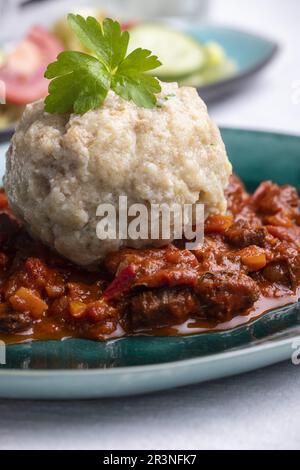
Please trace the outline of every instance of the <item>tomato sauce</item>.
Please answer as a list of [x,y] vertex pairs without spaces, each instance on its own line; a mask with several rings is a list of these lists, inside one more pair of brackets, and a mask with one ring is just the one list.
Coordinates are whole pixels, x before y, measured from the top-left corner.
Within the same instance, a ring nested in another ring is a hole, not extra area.
[[125,249],[109,254],[97,271],[89,272],[71,263],[32,238],[13,215],[8,207],[5,192],[0,192],[0,339],[7,343],[75,337],[103,340],[129,335],[145,334],[150,335],[181,335],[230,329],[245,323],[272,309],[297,302],[299,296],[300,274],[300,202],[296,189],[290,186],[279,186],[270,182],[263,182],[253,195],[248,194],[239,179],[233,176],[227,190],[228,210],[226,215],[211,215],[205,222],[205,243],[195,251],[185,250],[182,240],[161,248],[139,250]]

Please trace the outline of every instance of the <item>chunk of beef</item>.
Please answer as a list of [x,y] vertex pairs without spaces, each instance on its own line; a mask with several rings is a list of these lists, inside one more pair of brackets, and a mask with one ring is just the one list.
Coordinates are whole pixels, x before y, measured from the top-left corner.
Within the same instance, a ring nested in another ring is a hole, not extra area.
[[129,316],[133,329],[137,331],[150,328],[163,327],[183,323],[188,317],[192,316],[199,311],[200,306],[197,298],[189,288],[184,288],[162,289],[152,290],[142,292],[131,298],[129,306]]
[[239,213],[247,200],[248,200],[249,196],[243,184],[239,178],[234,173],[230,178],[229,184],[225,190],[225,195],[227,200],[228,210],[231,214],[235,215]]
[[123,270],[130,266],[135,271],[135,285],[142,285],[151,288],[157,288],[165,286],[175,287],[176,286],[192,286],[197,280],[199,264],[195,255],[189,250],[180,250],[171,244],[165,247],[144,250],[124,249],[108,255],[105,261],[105,267],[111,275],[117,276]]
[[273,260],[266,266],[262,272],[265,279],[272,283],[281,284],[295,291],[299,287],[300,269],[300,255],[297,249],[290,245],[285,242],[277,244],[276,249],[273,253]]
[[292,283],[291,284],[291,279],[290,270],[287,262],[283,261],[276,261],[271,263],[270,263],[265,267],[263,271],[263,275],[269,282],[274,283],[279,283],[290,287]]
[[226,232],[225,237],[226,241],[231,245],[237,248],[244,248],[248,246],[255,245],[262,247],[264,246],[264,242],[267,234],[267,230],[263,227],[256,227],[249,224],[248,222],[240,220],[231,225]]
[[16,333],[28,329],[32,323],[33,320],[30,314],[26,312],[24,313],[12,311],[8,311],[4,313],[0,313],[0,332],[7,333]]
[[208,318],[215,318],[221,321],[229,320],[234,316],[245,311],[252,306],[259,297],[260,292],[258,286],[249,276],[239,273],[219,272],[221,273],[207,273],[203,276],[199,280],[196,290],[199,299],[202,305],[202,308],[206,310]]
[[269,181],[266,181],[260,185],[252,196],[251,201],[258,213],[265,215],[274,215],[281,212],[292,218],[299,215],[300,207],[300,202],[296,188],[288,185],[280,186]]
[[20,230],[21,226],[21,225],[15,217],[8,213],[4,212],[3,212],[1,213],[0,214],[0,245],[1,245],[11,238]]

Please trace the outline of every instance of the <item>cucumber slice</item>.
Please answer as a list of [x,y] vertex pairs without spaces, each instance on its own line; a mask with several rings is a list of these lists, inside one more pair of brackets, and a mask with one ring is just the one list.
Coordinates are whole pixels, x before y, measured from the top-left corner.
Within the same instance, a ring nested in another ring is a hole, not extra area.
[[221,65],[227,60],[226,55],[226,53],[224,49],[219,43],[211,41],[205,44],[206,51],[207,55],[207,67],[216,67]]
[[168,79],[183,77],[194,73],[203,67],[206,61],[206,52],[201,44],[186,34],[163,25],[162,24],[142,24],[135,27],[130,30],[130,39],[129,50],[131,51],[139,47],[147,49],[157,56],[163,65],[154,71],[155,75],[161,78],[168,77]]
[[216,82],[222,80],[229,78],[234,74],[237,68],[235,63],[228,59],[219,65],[211,66],[203,69],[194,74],[179,79],[179,84],[182,86],[189,86],[198,87]]

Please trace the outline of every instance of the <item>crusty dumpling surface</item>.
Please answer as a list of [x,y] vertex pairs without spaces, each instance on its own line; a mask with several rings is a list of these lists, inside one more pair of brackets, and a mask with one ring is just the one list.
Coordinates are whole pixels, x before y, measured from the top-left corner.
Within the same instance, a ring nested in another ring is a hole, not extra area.
[[111,91],[102,107],[88,112],[82,116],[73,114],[53,115],[46,113],[42,101],[28,105],[13,137],[7,156],[5,187],[11,206],[17,216],[25,223],[31,234],[44,242],[75,263],[85,266],[95,265],[104,258],[107,253],[125,246],[142,247],[149,244],[149,240],[99,240],[96,234],[96,226],[99,221],[96,211],[99,204],[108,203],[118,206],[119,196],[127,195],[129,205],[136,203],[194,204],[198,202],[205,204],[206,213],[223,213],[226,209],[224,191],[231,173],[231,168],[219,130],[209,117],[206,106],[193,88],[185,87],[179,88],[177,84],[162,83],[162,90],[158,98],[158,106],[153,109],[138,108],[135,104],[124,100]]

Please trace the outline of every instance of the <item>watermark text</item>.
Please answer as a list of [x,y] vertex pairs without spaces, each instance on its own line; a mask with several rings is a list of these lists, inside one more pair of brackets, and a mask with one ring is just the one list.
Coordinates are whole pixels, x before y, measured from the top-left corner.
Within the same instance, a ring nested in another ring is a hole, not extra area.
[[98,205],[96,216],[100,218],[96,228],[96,233],[99,240],[139,240],[150,241],[160,240],[168,242],[174,240],[184,239],[186,249],[192,250],[197,248],[202,245],[204,237],[204,205],[199,203],[193,204],[180,204],[174,203],[170,205],[164,203],[160,204],[146,204],[136,203],[128,206],[127,196],[119,196],[118,206],[108,203]]

